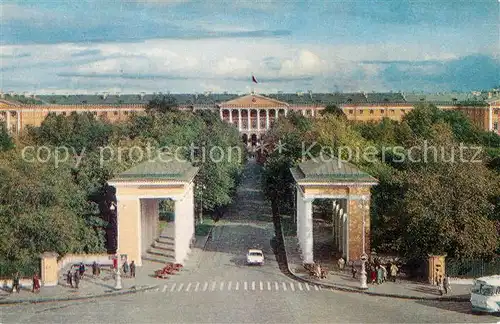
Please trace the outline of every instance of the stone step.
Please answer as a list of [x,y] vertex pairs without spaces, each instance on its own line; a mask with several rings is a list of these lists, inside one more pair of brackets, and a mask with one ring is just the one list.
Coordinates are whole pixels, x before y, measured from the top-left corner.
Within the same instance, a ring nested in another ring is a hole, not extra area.
[[168,238],[164,238],[160,236],[160,237],[155,240],[155,242],[161,243],[167,245],[174,246],[175,244],[175,240],[172,239],[172,240]]
[[175,245],[172,243],[168,242],[168,243],[160,241],[154,241],[151,246],[153,248],[164,250],[172,252],[176,251],[175,250]]
[[166,250],[162,249],[154,248],[149,248],[146,252],[146,254],[151,255],[155,257],[158,256],[162,256],[166,257],[175,258],[175,255],[173,251]]
[[157,255],[144,254],[143,256],[142,254],[142,259],[145,260],[158,263],[165,265],[167,263],[175,263],[175,259],[170,257],[163,256]]

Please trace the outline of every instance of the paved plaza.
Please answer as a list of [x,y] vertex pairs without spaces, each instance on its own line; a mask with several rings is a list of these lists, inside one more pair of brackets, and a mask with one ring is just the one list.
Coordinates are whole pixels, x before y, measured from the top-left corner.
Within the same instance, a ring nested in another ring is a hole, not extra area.
[[[127,290],[132,287],[153,286],[153,289],[131,294],[72,301],[9,305],[0,306],[0,323],[228,323],[496,323],[498,318],[488,315],[472,315],[469,302],[418,300],[407,300],[340,291],[322,286],[295,280],[281,271],[271,244],[275,234],[271,217],[269,204],[263,200],[262,193],[259,189],[259,167],[253,162],[249,162],[234,205],[215,226],[210,239],[203,249],[195,249],[181,273],[163,280],[152,278],[151,273],[162,265],[148,263],[139,271],[137,279],[124,279],[124,286]],[[263,266],[246,266],[245,255],[248,248],[259,247],[264,251],[266,261]],[[68,289],[65,287],[42,289],[41,294],[48,294],[51,289]],[[100,291],[113,290],[109,287],[102,287]],[[80,293],[85,293],[85,281]],[[111,287],[114,282],[108,281]]]

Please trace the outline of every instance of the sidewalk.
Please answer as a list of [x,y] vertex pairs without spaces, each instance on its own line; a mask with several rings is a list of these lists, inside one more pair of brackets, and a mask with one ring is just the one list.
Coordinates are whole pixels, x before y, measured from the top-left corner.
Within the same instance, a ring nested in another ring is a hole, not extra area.
[[303,269],[300,253],[297,248],[298,244],[298,238],[290,236],[284,236],[284,242],[288,265],[289,270],[294,277],[299,280],[321,285],[344,291],[369,294],[372,295],[408,299],[426,300],[459,301],[469,301],[470,297],[470,290],[471,286],[466,284],[451,284],[451,291],[448,295],[440,296],[437,287],[424,283],[400,280],[396,283],[390,282],[386,282],[380,285],[373,284],[368,284],[368,289],[364,290],[359,288],[359,269],[355,279],[353,279],[349,266],[345,271],[339,271],[337,265],[332,261],[328,263],[321,261],[324,266],[329,270],[327,278],[319,280],[313,278]]
[[[156,289],[162,284],[164,284],[164,279],[159,279],[154,277],[154,271],[162,268],[163,265],[155,262],[143,261],[143,267],[137,267],[135,278],[125,277],[122,272],[122,290],[114,290],[115,284],[114,274],[110,269],[102,268],[100,278],[93,278],[91,274],[91,269],[87,268],[84,276],[80,282],[79,289],[72,288],[66,284],[65,274],[68,269],[61,271],[58,285],[53,287],[41,287],[40,292],[36,294],[31,292],[31,287],[23,287],[19,293],[10,293],[10,289],[0,288],[0,305],[5,304],[32,303],[86,299],[131,294],[148,290]],[[199,263],[199,259],[209,236],[197,236],[195,245],[191,253],[188,257],[182,270],[173,276],[182,276],[183,273],[192,271],[196,269]]]

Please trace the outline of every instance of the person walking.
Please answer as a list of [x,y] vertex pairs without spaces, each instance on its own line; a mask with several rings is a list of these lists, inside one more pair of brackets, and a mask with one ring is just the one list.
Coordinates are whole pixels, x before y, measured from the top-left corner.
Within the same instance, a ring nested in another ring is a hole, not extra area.
[[85,270],[85,266],[83,262],[81,262],[79,268],[79,272],[80,278],[83,278],[84,274],[86,269]]
[[40,281],[37,273],[35,273],[32,279],[32,292],[34,293],[38,293],[40,290]]
[[127,276],[129,272],[130,268],[128,263],[126,259],[125,261],[122,268],[125,276]]
[[343,271],[345,266],[345,260],[341,257],[338,261],[338,266],[340,271]]
[[442,296],[444,292],[444,289],[443,280],[442,276],[440,276],[437,281],[437,284],[440,296]]
[[391,278],[393,282],[396,282],[397,273],[399,269],[398,268],[396,265],[397,264],[392,263],[394,264],[391,264],[390,269]]
[[13,277],[13,281],[12,288],[11,292],[14,292],[14,289],[18,294],[20,290],[20,279],[19,272],[16,272]]
[[75,287],[77,289],[79,288],[80,276],[80,272],[75,270],[74,273],[74,279],[73,277],[74,281]]
[[71,274],[71,270],[68,270],[67,275],[66,273],[66,278],[67,284],[73,288],[73,275]]
[[446,274],[443,280],[443,284],[444,292],[446,295],[451,292],[450,281],[450,279],[448,275]]
[[382,270],[382,282],[386,282],[387,280],[387,270],[386,266],[382,265],[380,265],[380,266]]
[[379,266],[381,265],[377,266],[377,284],[382,284],[383,280],[383,271],[381,266]]
[[131,277],[135,278],[136,272],[136,266],[133,260],[132,261],[130,265],[130,273]]
[[352,278],[355,279],[356,279],[357,269],[355,267],[354,262],[351,263],[352,269],[351,268],[352,274]]
[[92,274],[94,277],[97,276],[97,264],[95,260],[92,265]]

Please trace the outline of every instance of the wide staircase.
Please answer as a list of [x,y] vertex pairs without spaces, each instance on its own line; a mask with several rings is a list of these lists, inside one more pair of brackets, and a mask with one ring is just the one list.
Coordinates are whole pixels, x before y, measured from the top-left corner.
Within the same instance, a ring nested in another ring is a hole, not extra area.
[[163,230],[159,237],[154,240],[151,245],[143,255],[142,254],[142,259],[163,264],[168,263],[175,263],[175,246],[174,231],[173,224],[168,224]]

